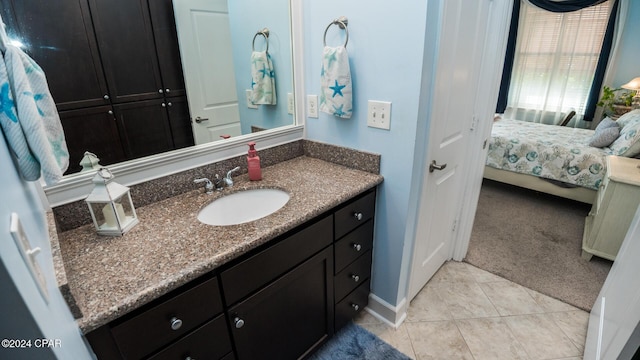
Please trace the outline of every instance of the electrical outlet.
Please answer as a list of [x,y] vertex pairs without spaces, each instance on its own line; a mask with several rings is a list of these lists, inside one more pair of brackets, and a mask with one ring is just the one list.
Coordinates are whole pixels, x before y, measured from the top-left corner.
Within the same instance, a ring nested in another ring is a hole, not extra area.
[[390,130],[390,124],[391,102],[380,101],[376,101],[368,100],[367,122],[367,126],[371,127],[383,129]]
[[287,104],[288,114],[293,114],[294,112],[294,97],[292,93],[288,93],[287,96]]
[[251,98],[252,96],[252,90],[248,89],[245,90],[247,107],[253,109],[258,109],[258,106],[252,102]]
[[307,98],[307,109],[308,117],[313,118],[317,118],[319,117],[318,106],[318,95],[308,95]]

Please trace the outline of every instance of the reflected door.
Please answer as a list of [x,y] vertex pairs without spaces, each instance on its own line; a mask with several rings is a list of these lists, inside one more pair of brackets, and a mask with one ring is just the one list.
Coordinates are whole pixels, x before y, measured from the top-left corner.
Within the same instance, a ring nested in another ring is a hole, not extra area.
[[184,72],[195,143],[200,144],[221,139],[223,135],[237,136],[241,134],[240,121],[234,71],[227,0],[174,0],[174,9],[182,62],[184,66]]

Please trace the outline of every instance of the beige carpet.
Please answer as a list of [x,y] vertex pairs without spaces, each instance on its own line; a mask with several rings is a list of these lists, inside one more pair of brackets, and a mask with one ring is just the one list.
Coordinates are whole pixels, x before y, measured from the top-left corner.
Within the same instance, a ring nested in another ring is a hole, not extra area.
[[590,312],[590,310],[610,269],[612,262],[594,256],[590,262],[581,259],[581,249],[584,220],[590,209],[589,205],[484,179],[467,256],[464,261],[517,283]]

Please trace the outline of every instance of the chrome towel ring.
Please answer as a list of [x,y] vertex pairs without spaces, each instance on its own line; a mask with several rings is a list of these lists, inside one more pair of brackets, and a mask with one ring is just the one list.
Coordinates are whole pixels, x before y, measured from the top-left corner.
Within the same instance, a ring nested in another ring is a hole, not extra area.
[[337,25],[346,32],[346,37],[344,45],[345,49],[346,47],[348,42],[349,36],[347,25],[348,25],[348,21],[347,17],[343,16],[333,20],[326,28],[324,32],[323,41],[325,47],[326,45],[326,37],[328,29],[333,25]]
[[270,33],[269,29],[265,27],[257,32],[256,33],[253,38],[252,45],[252,51],[255,51],[255,42],[256,38],[258,35],[262,35],[265,39],[266,47],[265,51],[268,52],[269,44],[268,37],[269,39],[269,33]]

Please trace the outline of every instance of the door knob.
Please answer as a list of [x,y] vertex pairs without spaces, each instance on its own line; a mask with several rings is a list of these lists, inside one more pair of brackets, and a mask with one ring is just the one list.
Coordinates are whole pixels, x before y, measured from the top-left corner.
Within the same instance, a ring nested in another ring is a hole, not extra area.
[[172,330],[175,330],[173,331],[180,329],[182,325],[182,320],[178,319],[180,318],[173,317],[170,321],[170,325]]
[[363,217],[363,214],[360,212],[354,212],[353,217],[354,215],[354,217],[357,221],[361,221]]
[[195,118],[195,122],[199,124],[203,122],[204,121],[210,120],[207,118],[202,118],[199,116]]
[[429,166],[429,172],[431,173],[435,171],[433,170],[442,170],[446,168],[447,164],[438,165],[434,159],[431,164]]
[[244,321],[244,320],[238,317],[235,317],[234,322],[236,328],[238,328],[238,329],[243,327],[245,322]]

